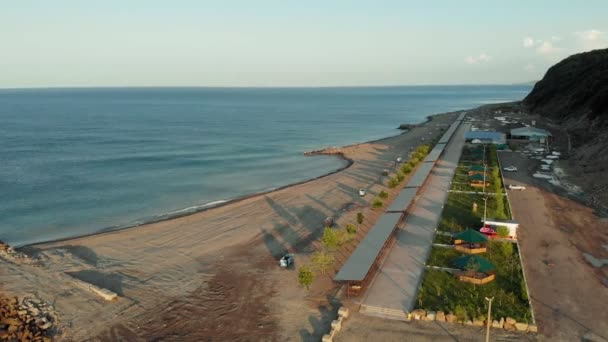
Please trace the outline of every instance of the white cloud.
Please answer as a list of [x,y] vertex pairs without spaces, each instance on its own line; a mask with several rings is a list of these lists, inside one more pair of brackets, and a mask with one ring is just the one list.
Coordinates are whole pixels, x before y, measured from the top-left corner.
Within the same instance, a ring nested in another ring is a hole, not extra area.
[[535,45],[535,42],[533,38],[531,37],[525,37],[523,40],[523,46],[527,48],[531,47]]
[[485,53],[481,53],[480,55],[476,56],[469,56],[465,58],[465,62],[472,65],[474,64],[485,63],[489,62],[491,60],[491,56],[490,56]]
[[562,40],[562,38],[558,36],[552,36],[551,39],[552,41],[557,42]]
[[530,63],[528,64],[524,67],[524,70],[528,72],[532,72],[536,70],[536,66]]
[[591,50],[604,48],[608,47],[608,39],[605,34],[605,33],[599,30],[595,29],[589,29],[589,30],[577,32],[576,34],[579,38],[579,42],[581,45],[582,50],[586,51]]
[[552,43],[547,41],[543,41],[536,49],[537,53],[545,55],[546,55],[552,54],[560,50],[558,48],[554,47]]
[[591,42],[600,40],[602,37],[602,32],[598,30],[594,29],[589,29],[591,30],[583,31],[578,33],[580,38],[585,41]]

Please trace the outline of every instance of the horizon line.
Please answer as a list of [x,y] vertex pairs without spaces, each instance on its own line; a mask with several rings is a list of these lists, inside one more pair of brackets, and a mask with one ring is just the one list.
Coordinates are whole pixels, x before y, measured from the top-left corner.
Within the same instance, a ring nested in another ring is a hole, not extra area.
[[94,86],[90,85],[68,86],[36,86],[14,87],[0,87],[0,90],[25,90],[80,89],[116,89],[139,88],[158,89],[163,88],[186,89],[204,89],[260,89],[284,89],[288,88],[295,89],[313,89],[336,88],[386,88],[409,87],[433,87],[442,86],[447,87],[470,86],[505,86],[534,85],[537,81],[529,81],[525,82],[503,83],[466,83],[460,84],[456,83],[450,84],[441,84],[437,83],[427,84],[405,84],[383,85],[317,85],[305,86],[307,85],[275,86],[222,86],[200,85],[169,85],[165,86],[161,85],[129,85],[125,86],[117,85],[106,85]]

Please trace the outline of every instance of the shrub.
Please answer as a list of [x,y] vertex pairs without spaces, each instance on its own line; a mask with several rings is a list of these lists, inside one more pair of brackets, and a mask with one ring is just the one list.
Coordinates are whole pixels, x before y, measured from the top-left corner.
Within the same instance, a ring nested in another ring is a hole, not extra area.
[[396,178],[399,183],[403,181],[405,177],[405,176],[402,172],[398,171],[400,172],[397,172]]
[[310,266],[304,265],[298,269],[298,281],[300,285],[306,287],[307,290],[309,290],[312,283],[314,279],[314,274]]
[[326,274],[326,272],[330,269],[334,262],[334,257],[332,254],[325,252],[321,251],[317,251],[319,252],[316,252],[312,255],[311,260],[315,268],[316,269],[322,274]]
[[390,188],[394,188],[398,186],[400,182],[399,181],[397,178],[392,178],[389,180],[389,184],[388,184]]
[[419,161],[419,158],[417,158],[414,156],[411,160],[410,158],[409,164],[413,167],[417,165]]
[[357,213],[357,222],[360,224],[362,224],[364,220],[364,214],[362,212],[358,212],[360,213]]
[[333,250],[337,248],[339,245],[339,238],[337,232],[333,229],[329,227],[325,227],[321,240],[324,247],[329,250]]
[[468,317],[467,313],[465,308],[459,305],[457,305],[454,310],[454,314],[460,322],[461,321],[466,321]]
[[381,191],[378,196],[379,197],[383,199],[384,199],[388,198],[389,194],[385,191]]
[[401,172],[405,173],[403,174],[408,174],[412,171],[412,167],[408,164],[403,164],[401,167]]
[[[357,227],[353,224],[347,224],[346,226],[346,230],[348,233],[353,235],[357,233]],[[359,214],[361,214],[360,212]]]
[[352,240],[353,238],[352,234],[350,234],[345,230],[340,230],[337,232],[338,240],[338,245],[340,246]]
[[498,235],[502,238],[504,238],[508,237],[510,232],[508,227],[504,226],[498,226],[496,230]]
[[377,209],[377,208],[381,208],[383,205],[383,201],[379,200],[381,199],[376,198],[373,202],[373,207]]

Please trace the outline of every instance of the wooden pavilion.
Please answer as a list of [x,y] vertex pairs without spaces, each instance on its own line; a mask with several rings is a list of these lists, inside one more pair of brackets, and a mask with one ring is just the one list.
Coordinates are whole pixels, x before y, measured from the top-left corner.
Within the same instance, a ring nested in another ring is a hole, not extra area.
[[452,262],[453,266],[461,270],[462,271],[455,274],[458,280],[478,285],[482,285],[495,280],[495,275],[496,267],[488,260],[475,254],[470,254],[457,258]]
[[476,254],[483,253],[487,251],[486,245],[488,240],[487,236],[476,231],[472,229],[468,229],[464,231],[455,235],[454,238],[454,246],[455,250],[463,253],[472,254]]

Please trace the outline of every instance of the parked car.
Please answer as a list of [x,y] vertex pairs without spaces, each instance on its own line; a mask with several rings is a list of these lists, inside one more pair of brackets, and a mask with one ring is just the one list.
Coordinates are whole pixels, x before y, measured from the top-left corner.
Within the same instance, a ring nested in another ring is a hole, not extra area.
[[509,187],[510,190],[525,190],[526,188],[524,186],[520,185],[510,184]]
[[504,170],[507,171],[511,172],[515,172],[517,171],[517,167],[513,166],[507,166],[509,167],[505,167]]
[[279,262],[279,266],[283,268],[287,268],[294,263],[294,256],[291,254],[286,254],[281,258]]

